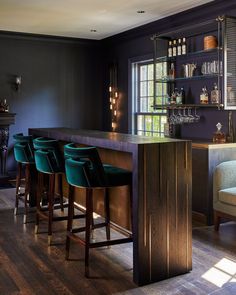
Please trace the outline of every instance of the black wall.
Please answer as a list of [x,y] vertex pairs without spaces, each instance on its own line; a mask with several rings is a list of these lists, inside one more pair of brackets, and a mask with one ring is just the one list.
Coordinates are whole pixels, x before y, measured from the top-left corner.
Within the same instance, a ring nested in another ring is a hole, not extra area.
[[[100,43],[96,41],[79,40],[39,37],[17,34],[10,34],[2,33],[0,36],[0,99],[6,99],[10,108],[10,112],[16,112],[16,124],[10,127],[9,154],[9,171],[14,165],[12,154],[12,136],[14,133],[21,132],[27,133],[28,127],[57,127],[61,126],[77,128],[92,129],[101,129],[102,125],[102,86],[100,48]],[[22,76],[22,84],[18,92],[15,89],[14,80],[16,75]]]
[[[190,10],[182,12],[160,20],[103,40],[103,45],[107,51],[107,56],[105,68],[107,70],[109,62],[114,61],[118,62],[118,86],[120,95],[119,104],[119,110],[120,114],[118,122],[117,131],[126,133],[131,131],[130,128],[129,118],[131,117],[131,102],[132,98],[130,94],[128,75],[130,61],[141,56],[153,56],[153,44],[150,38],[153,34],[160,33],[167,31],[173,31],[180,26],[187,26],[202,21],[211,19],[223,14],[236,16],[236,5],[235,0],[217,0]],[[220,111],[204,110],[200,111],[202,118],[200,123],[182,127],[182,136],[185,137],[211,139],[213,134],[216,129],[215,125],[220,121],[223,125],[224,132],[227,132],[227,127],[228,111]],[[111,125],[109,107],[108,85],[106,80],[104,84],[104,113],[103,128],[106,130],[111,130]],[[234,120],[236,120],[236,114],[234,114]]]

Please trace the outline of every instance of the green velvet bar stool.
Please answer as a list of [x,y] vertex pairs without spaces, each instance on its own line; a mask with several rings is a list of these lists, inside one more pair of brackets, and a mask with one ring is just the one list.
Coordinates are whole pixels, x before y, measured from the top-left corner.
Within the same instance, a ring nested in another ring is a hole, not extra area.
[[[25,223],[27,222],[28,208],[30,189],[31,174],[30,172],[31,166],[35,165],[33,146],[32,140],[32,136],[24,136],[23,133],[19,133],[12,136],[15,141],[14,146],[14,154],[17,165],[16,189],[15,205],[14,214],[17,215],[18,213],[19,200],[24,201],[24,215],[23,222]],[[20,192],[23,185],[22,182],[23,169],[25,169],[25,189],[24,193]]]
[[[132,233],[128,237],[110,240],[110,219],[109,196],[109,187],[129,185],[130,189],[131,205],[132,203],[132,174],[130,171],[109,165],[103,165],[99,156],[97,149],[94,147],[86,147],[82,148],[78,147],[71,143],[64,146],[65,166],[66,177],[69,184],[69,204],[67,229],[66,250],[66,259],[69,259],[70,241],[71,239],[85,246],[85,276],[89,277],[89,252],[90,248],[93,248],[107,246],[124,243],[132,242]],[[74,195],[74,188],[77,187],[83,188],[86,190],[85,213],[85,227],[73,228],[73,217]],[[104,222],[93,224],[93,191],[96,189],[100,189],[104,190]],[[106,227],[106,240],[99,242],[93,242],[91,238],[91,230],[102,227]],[[85,230],[85,239],[83,239],[76,234]]]
[[[35,151],[35,159],[36,167],[38,171],[38,181],[37,202],[36,221],[35,228],[35,232],[37,235],[39,224],[40,218],[48,220],[48,245],[52,244],[51,243],[52,237],[52,227],[53,221],[61,221],[67,219],[67,215],[59,216],[54,216],[54,210],[60,208],[62,212],[64,209],[63,199],[62,176],[64,172],[64,159],[60,156],[59,144],[57,140],[40,137],[33,140],[33,143]],[[55,186],[56,176],[58,181],[58,191],[60,203],[59,208],[56,204],[57,199],[55,193]],[[48,205],[47,210],[44,209],[42,205],[45,200],[45,194],[46,196],[46,201]]]

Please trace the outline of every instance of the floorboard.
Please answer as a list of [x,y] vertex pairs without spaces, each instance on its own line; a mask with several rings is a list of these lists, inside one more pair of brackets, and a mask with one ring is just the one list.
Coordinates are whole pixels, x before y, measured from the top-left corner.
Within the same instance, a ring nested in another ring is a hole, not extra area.
[[[65,261],[65,222],[57,222],[54,226],[53,243],[52,247],[47,247],[46,223],[40,223],[40,231],[39,235],[34,235],[34,212],[30,213],[32,222],[23,225],[23,214],[14,217],[13,213],[15,189],[1,189],[0,194],[0,295],[16,294],[29,295],[38,294],[47,295],[56,294],[101,295],[118,294],[128,295],[187,294],[204,294],[236,294],[236,223],[232,222],[221,225],[219,233],[214,232],[213,227],[201,226],[193,227],[193,269],[190,273],[146,286],[138,287],[132,282],[132,244],[117,245],[110,248],[92,249],[90,266],[91,270],[91,276],[88,280],[84,276],[84,248],[72,242],[70,261]],[[104,232],[100,230],[98,235],[95,235],[95,239],[103,238]]]

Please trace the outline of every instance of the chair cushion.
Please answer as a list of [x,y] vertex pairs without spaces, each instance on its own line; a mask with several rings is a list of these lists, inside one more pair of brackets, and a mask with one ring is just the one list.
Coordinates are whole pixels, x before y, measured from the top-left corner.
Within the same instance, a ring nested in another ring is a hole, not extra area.
[[127,170],[110,165],[106,164],[103,165],[108,186],[117,186],[128,185],[132,183],[132,172],[131,172]]
[[236,206],[236,187],[231,187],[233,188],[224,189],[219,191],[219,200],[222,202],[227,204]]

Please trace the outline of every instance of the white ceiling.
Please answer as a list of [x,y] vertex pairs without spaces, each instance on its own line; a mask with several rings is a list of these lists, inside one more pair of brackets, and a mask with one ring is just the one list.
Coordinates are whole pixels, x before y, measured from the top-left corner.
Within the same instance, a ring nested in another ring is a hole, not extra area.
[[[115,0],[22,0],[0,0],[0,30],[41,34],[72,37],[95,39],[102,39],[138,26],[182,11],[214,0]],[[139,10],[143,10],[146,12],[142,14],[136,13]],[[94,28],[98,32],[91,32]]]

